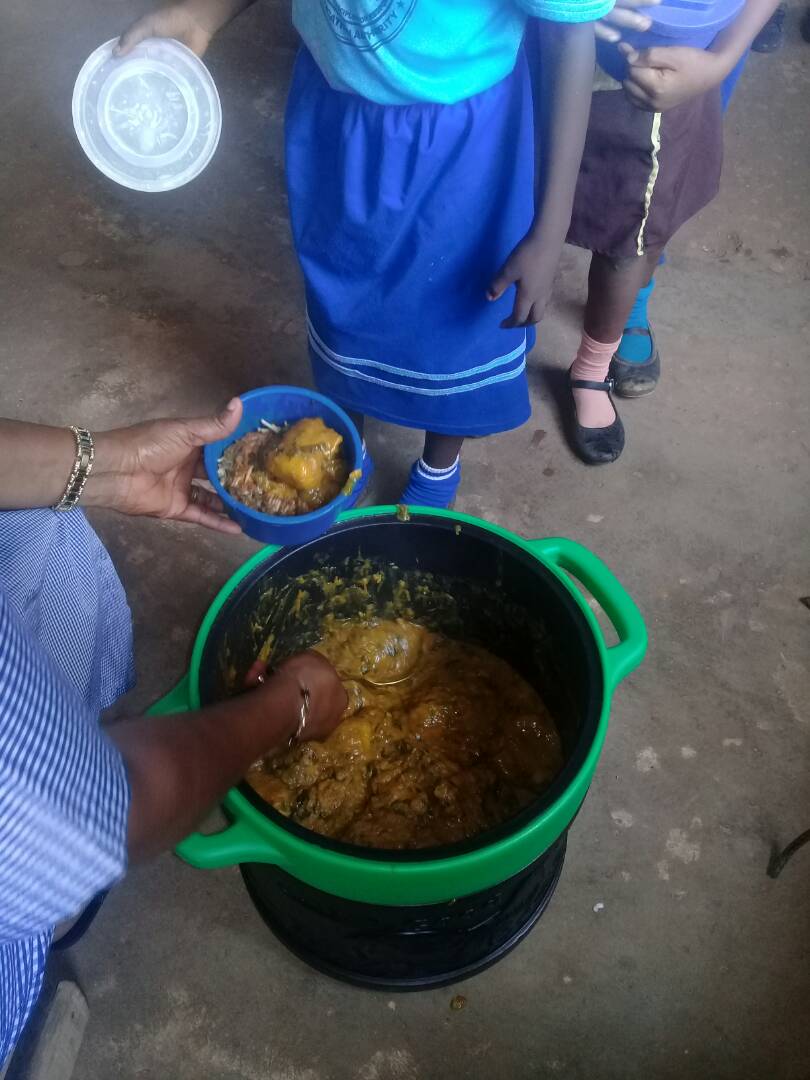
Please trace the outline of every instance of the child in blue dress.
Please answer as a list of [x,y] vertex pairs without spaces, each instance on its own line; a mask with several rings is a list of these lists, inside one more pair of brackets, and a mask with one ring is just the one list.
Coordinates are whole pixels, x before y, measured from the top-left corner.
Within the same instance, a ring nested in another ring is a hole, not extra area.
[[[402,498],[413,505],[451,505],[461,478],[460,451],[464,437],[488,435],[520,426],[531,415],[525,369],[535,323],[542,318],[568,225],[589,110],[594,59],[593,22],[612,8],[610,0],[292,0],[293,21],[303,41],[290,92],[286,124],[286,163],[292,230],[306,285],[308,338],[316,385],[361,421],[367,416],[425,431],[424,451],[413,467]],[[202,55],[214,33],[253,0],[186,0],[138,20],[120,39],[122,55],[147,36],[174,36]],[[522,44],[529,25],[537,38],[540,89],[535,107]],[[535,146],[542,150],[542,167],[535,172]]]

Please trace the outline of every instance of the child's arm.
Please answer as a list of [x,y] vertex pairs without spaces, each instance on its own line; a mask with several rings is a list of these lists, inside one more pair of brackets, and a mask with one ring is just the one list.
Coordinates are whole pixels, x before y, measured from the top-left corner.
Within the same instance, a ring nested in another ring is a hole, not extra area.
[[716,37],[711,46],[706,50],[687,47],[661,47],[637,51],[625,44],[618,45],[628,60],[629,72],[624,88],[635,104],[650,111],[664,111],[719,85],[733,69],[778,6],[780,0],[748,0],[740,15]]
[[592,22],[570,24],[537,19],[536,25],[539,38],[539,88],[535,103],[537,192],[535,218],[529,233],[512,254],[489,288],[488,298],[495,301],[513,284],[518,287],[512,315],[502,325],[506,328],[531,325],[541,320],[551,293],[554,277],[570,222],[575,186],[582,155],[590,110],[594,65],[594,31]]
[[255,0],[183,0],[183,2],[170,4],[138,19],[122,34],[116,49],[117,55],[125,55],[141,41],[149,37],[170,37],[182,42],[199,56],[204,55],[213,36],[235,16],[252,4]]

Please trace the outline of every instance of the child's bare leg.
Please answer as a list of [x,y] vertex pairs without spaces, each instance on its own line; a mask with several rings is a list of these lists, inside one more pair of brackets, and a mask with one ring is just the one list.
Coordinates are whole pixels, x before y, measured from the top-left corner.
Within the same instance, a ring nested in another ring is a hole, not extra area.
[[[613,354],[621,339],[625,324],[639,289],[648,283],[657,265],[660,250],[656,249],[636,258],[617,260],[596,254],[592,256],[589,277],[588,299],[585,312],[583,337],[572,370],[572,378],[600,382],[606,379]],[[572,389],[579,423],[585,428],[607,428],[616,420],[616,414],[607,394],[599,390]]]
[[430,467],[437,470],[446,470],[454,467],[459,455],[464,439],[459,436],[449,436],[426,431],[423,454],[423,461]]
[[407,504],[437,507],[447,507],[453,505],[461,477],[461,468],[459,458],[463,437],[444,435],[426,431],[422,458],[414,463],[401,501]]
[[593,339],[600,342],[612,341],[621,336],[628,316],[639,289],[648,283],[657,266],[660,250],[635,258],[617,260],[594,254],[591,261],[588,286],[588,298],[585,311],[584,330]]

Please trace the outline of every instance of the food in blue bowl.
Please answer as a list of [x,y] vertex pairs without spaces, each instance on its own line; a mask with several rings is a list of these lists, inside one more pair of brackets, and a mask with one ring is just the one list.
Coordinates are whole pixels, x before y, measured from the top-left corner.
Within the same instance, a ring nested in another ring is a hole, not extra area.
[[302,544],[327,532],[340,513],[354,505],[361,491],[362,445],[359,433],[347,414],[333,402],[314,391],[287,385],[256,389],[241,396],[244,417],[233,436],[205,447],[204,458],[207,475],[230,515],[250,537],[266,543],[286,545]]

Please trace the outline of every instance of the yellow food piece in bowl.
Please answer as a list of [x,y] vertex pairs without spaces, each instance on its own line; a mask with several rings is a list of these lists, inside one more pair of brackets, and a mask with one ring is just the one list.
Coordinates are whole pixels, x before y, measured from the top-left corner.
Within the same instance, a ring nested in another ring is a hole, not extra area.
[[220,478],[227,491],[246,505],[270,514],[288,516],[308,513],[321,507],[336,497],[347,482],[349,470],[343,451],[343,437],[336,431],[328,427],[320,417],[300,419],[283,431],[268,425],[260,431],[248,433],[226,449],[220,463]]
[[268,455],[266,466],[267,473],[277,480],[290,486],[299,491],[307,491],[319,488],[323,482],[324,465],[322,456],[316,453],[286,453],[282,449]]
[[320,417],[302,418],[285,431],[281,439],[280,450],[286,453],[293,453],[317,451],[324,455],[331,457],[337,453],[343,442],[342,436],[336,431],[328,427]]

